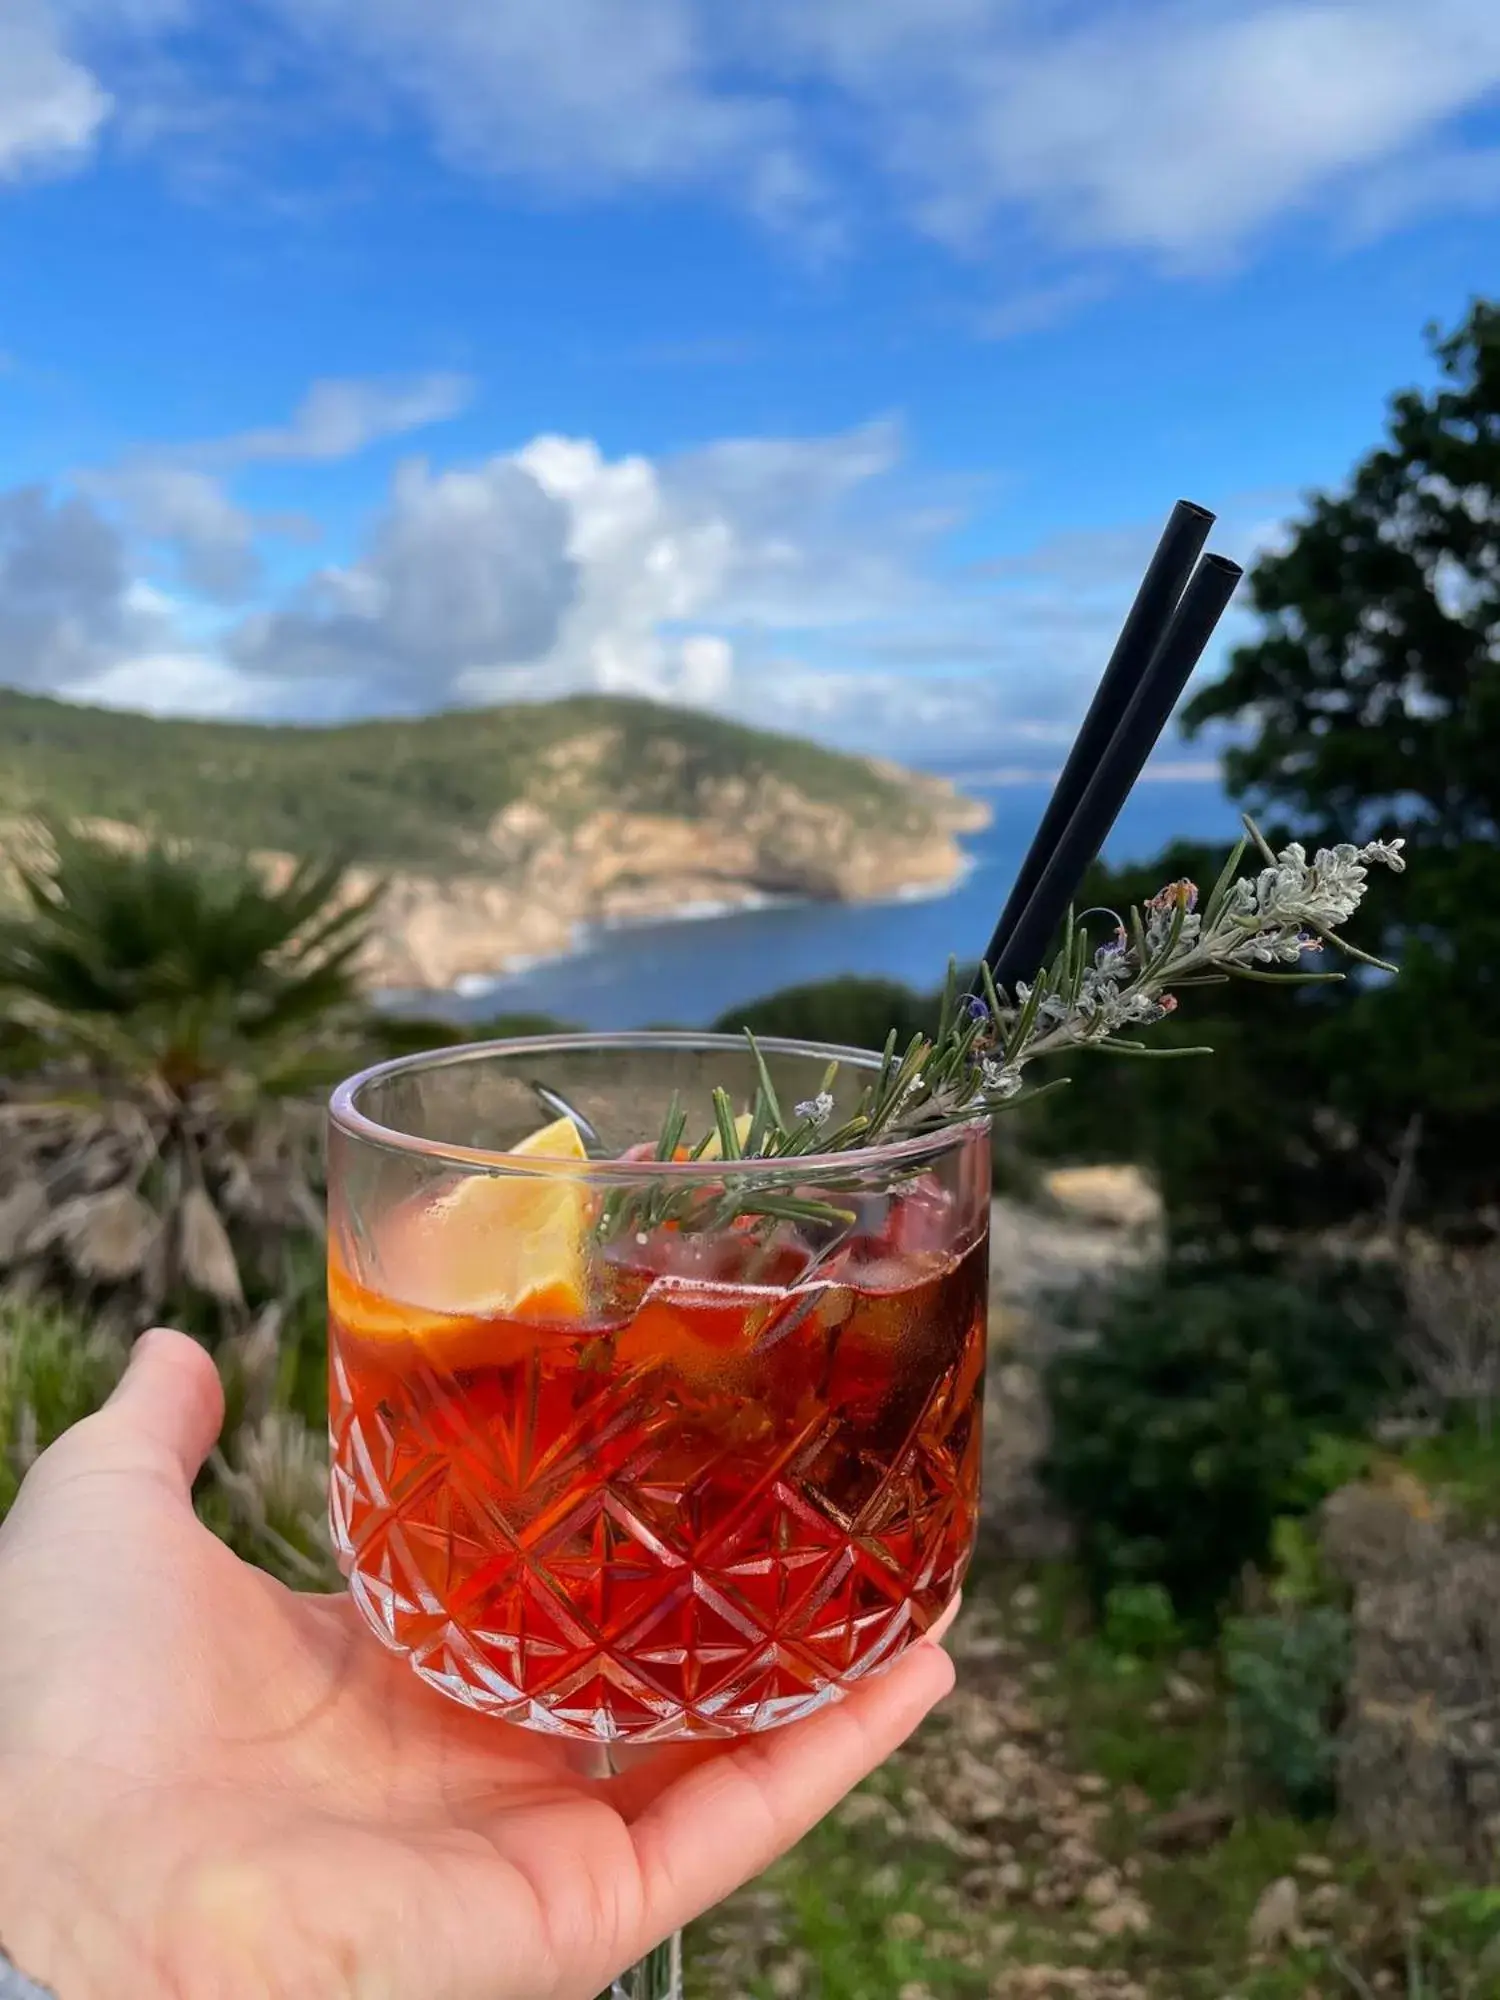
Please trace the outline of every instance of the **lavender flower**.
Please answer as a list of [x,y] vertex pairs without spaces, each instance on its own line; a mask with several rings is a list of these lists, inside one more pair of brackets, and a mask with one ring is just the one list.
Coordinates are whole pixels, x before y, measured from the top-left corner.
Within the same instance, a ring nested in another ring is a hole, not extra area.
[[981,1077],[985,1096],[1002,1102],[1016,1095],[1023,1088],[1023,1078],[1019,1067],[1005,1064],[994,1058],[986,1058],[981,1065]]
[[835,1100],[830,1092],[823,1091],[813,1098],[794,1105],[794,1115],[799,1120],[808,1120],[819,1128],[827,1123],[835,1108]]

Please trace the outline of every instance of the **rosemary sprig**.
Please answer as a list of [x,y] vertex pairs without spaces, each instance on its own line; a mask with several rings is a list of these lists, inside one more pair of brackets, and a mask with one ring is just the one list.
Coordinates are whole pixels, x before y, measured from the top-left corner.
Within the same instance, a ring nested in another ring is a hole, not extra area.
[[[961,993],[956,960],[950,962],[933,1036],[915,1035],[900,1052],[894,1030],[851,1109],[834,1124],[839,1064],[831,1063],[815,1097],[784,1112],[761,1048],[746,1031],[756,1081],[743,1140],[731,1097],[720,1087],[711,1093],[712,1124],[690,1149],[683,1146],[689,1116],[674,1092],[654,1152],[657,1161],[701,1160],[715,1142],[722,1169],[712,1182],[644,1179],[605,1198],[596,1228],[601,1239],[646,1234],[670,1222],[687,1231],[722,1228],[742,1217],[844,1231],[856,1222],[854,1210],[810,1193],[796,1166],[807,1155],[849,1154],[851,1179],[858,1179],[860,1153],[883,1141],[917,1137],[992,1116],[1068,1081],[1060,1077],[1034,1091],[1023,1088],[1026,1064],[1069,1049],[1174,1059],[1210,1053],[1207,1049],[1152,1049],[1127,1032],[1164,1019],[1178,1007],[1173,991],[1232,979],[1275,984],[1333,981],[1343,973],[1301,971],[1303,957],[1330,945],[1359,964],[1395,971],[1335,934],[1362,902],[1372,864],[1402,871],[1401,839],[1320,849],[1311,861],[1295,842],[1276,854],[1247,814],[1245,832],[1200,911],[1196,884],[1177,881],[1115,921],[1113,934],[1095,948],[1084,919],[1070,913],[1058,953],[1032,984],[1018,983],[1012,995],[998,993],[988,966],[979,968],[979,993]],[[786,1174],[735,1174],[746,1160],[786,1162]],[[1253,877],[1237,872],[1252,845],[1265,864]]]

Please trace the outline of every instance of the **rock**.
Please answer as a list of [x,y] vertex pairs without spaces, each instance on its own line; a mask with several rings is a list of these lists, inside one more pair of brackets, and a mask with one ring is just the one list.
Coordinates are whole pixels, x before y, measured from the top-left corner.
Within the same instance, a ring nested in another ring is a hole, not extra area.
[[[1492,1719],[1500,1714],[1500,1552],[1477,1543],[1444,1540],[1433,1524],[1409,1516],[1382,1543],[1359,1537],[1353,1624],[1353,1662],[1341,1736],[1338,1789],[1341,1818],[1356,1838],[1385,1851],[1424,1853],[1461,1868],[1492,1876],[1500,1857],[1500,1762],[1492,1738]],[[1335,1512],[1342,1533],[1353,1517],[1349,1507]],[[1357,1503],[1367,1524],[1373,1517],[1364,1498]],[[1339,1549],[1347,1561],[1352,1542],[1344,1540]]]
[[920,1916],[912,1911],[898,1911],[886,1920],[885,1929],[888,1936],[897,1941],[911,1941],[922,1935],[925,1927]]
[[1294,1877],[1286,1876],[1271,1883],[1262,1893],[1250,1918],[1247,1930],[1247,1940],[1252,1951],[1273,1952],[1291,1940],[1298,1928],[1300,1913],[1300,1893]]
[[1212,1847],[1232,1829],[1236,1818],[1235,1808],[1222,1798],[1212,1798],[1188,1801],[1155,1818],[1144,1830],[1143,1839],[1150,1848],[1163,1853],[1180,1853]]
[[978,1633],[971,1636],[957,1634],[949,1643],[949,1649],[956,1660],[963,1662],[983,1663],[1005,1658],[1012,1649],[1009,1641],[1001,1634]]
[[1209,1698],[1205,1690],[1197,1683],[1180,1673],[1170,1673],[1166,1682],[1166,1692],[1171,1702],[1180,1710],[1190,1713],[1197,1713],[1206,1707]]
[[1340,1885],[1335,1882],[1324,1881],[1316,1884],[1310,1891],[1305,1900],[1307,1910],[1312,1916],[1327,1917],[1337,1912],[1345,1902],[1345,1894]]
[[1297,1856],[1294,1865],[1297,1872],[1325,1880],[1332,1877],[1335,1872],[1334,1863],[1325,1856],[1314,1853],[1307,1853]]
[[[1051,1561],[1066,1553],[1071,1541],[1070,1526],[1040,1485],[1040,1466],[1050,1446],[1051,1428],[1040,1371],[1024,1362],[1012,1361],[991,1371],[986,1393],[982,1495],[982,1526],[998,1552],[1025,1561]],[[1033,1617],[1037,1601],[1036,1590],[1024,1586],[1012,1597],[1010,1609],[1023,1628]]]
[[1002,1195],[992,1203],[991,1242],[992,1296],[997,1305],[1015,1316],[1014,1348],[1040,1358],[1060,1343],[1062,1330],[1051,1325],[1045,1313],[1047,1299],[1060,1291],[1074,1291],[1082,1282],[1103,1296],[1125,1272],[1135,1269],[1161,1255],[1161,1228],[1128,1231],[1066,1212],[1058,1213]]
[[1421,1573],[1438,1555],[1444,1538],[1429,1495],[1416,1480],[1404,1476],[1383,1483],[1355,1482],[1340,1489],[1324,1503],[1319,1520],[1319,1545],[1324,1558],[1333,1573],[1353,1587],[1398,1581]]
[[1095,1909],[1090,1920],[1094,1930],[1104,1937],[1117,1938],[1129,1935],[1144,1935],[1151,1927],[1150,1911],[1141,1899],[1125,1891],[1112,1900]]
[[1082,1220],[1123,1229],[1149,1228],[1159,1223],[1163,1212],[1160,1195],[1138,1167],[1131,1165],[1103,1165],[1057,1169],[1043,1176],[1046,1192],[1055,1204]]

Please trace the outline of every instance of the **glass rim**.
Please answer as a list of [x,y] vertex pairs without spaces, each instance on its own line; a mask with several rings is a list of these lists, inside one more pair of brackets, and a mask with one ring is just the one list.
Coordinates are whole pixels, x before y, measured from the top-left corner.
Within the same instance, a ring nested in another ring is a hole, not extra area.
[[[340,1133],[380,1150],[482,1170],[634,1184],[646,1179],[723,1182],[728,1168],[738,1177],[783,1178],[793,1169],[798,1178],[825,1179],[920,1162],[952,1151],[966,1136],[990,1124],[988,1112],[923,1133],[855,1149],[728,1161],[720,1157],[690,1161],[547,1159],[433,1139],[383,1124],[359,1108],[356,1099],[365,1088],[392,1078],[504,1056],[537,1056],[588,1049],[625,1051],[702,1052],[718,1049],[744,1056],[747,1045],[742,1035],[684,1030],[631,1030],[592,1033],[584,1031],[454,1044],[388,1059],[369,1066],[338,1084],[329,1099],[329,1123]],[[867,1071],[878,1070],[884,1057],[874,1050],[781,1037],[756,1037],[761,1053],[820,1060]]]

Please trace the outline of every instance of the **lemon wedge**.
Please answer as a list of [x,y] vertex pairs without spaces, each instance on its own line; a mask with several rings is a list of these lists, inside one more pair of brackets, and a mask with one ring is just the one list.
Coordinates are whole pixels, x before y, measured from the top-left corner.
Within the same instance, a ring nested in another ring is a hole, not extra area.
[[[753,1114],[747,1112],[738,1115],[734,1122],[740,1148],[742,1152],[753,1124]],[[718,1159],[722,1157],[722,1146],[719,1134],[716,1129],[700,1158],[706,1159]]]
[[[370,1339],[404,1338],[445,1349],[465,1322],[500,1319],[552,1325],[582,1321],[587,1311],[587,1243],[592,1198],[581,1177],[564,1172],[466,1175],[429,1199],[400,1208],[377,1229],[381,1283],[378,1293],[335,1268],[329,1276],[332,1309],[347,1328]],[[509,1157],[580,1163],[588,1159],[580,1133],[571,1120],[564,1117],[521,1140]]]
[[[586,1253],[589,1195],[580,1179],[563,1174],[518,1176],[478,1175],[464,1177],[427,1206],[422,1231],[440,1268],[438,1296],[429,1288],[426,1301],[458,1312],[551,1321],[580,1319],[587,1308]],[[583,1162],[588,1158],[578,1127],[564,1116],[516,1144],[511,1157]]]
[[563,1116],[518,1142],[512,1150],[512,1156],[585,1160],[587,1155],[579,1128],[570,1117]]

